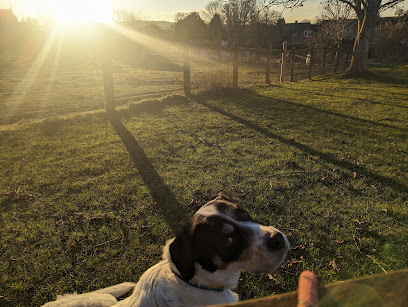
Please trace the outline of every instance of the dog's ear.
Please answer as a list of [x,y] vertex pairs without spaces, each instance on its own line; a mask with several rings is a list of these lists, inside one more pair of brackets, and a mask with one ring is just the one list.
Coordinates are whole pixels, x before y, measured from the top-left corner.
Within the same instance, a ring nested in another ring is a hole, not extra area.
[[191,280],[195,273],[195,268],[193,260],[192,251],[192,236],[189,225],[184,225],[177,235],[173,242],[171,243],[169,248],[172,262],[175,264],[182,277],[186,280]]
[[197,224],[194,231],[193,240],[193,258],[196,262],[200,264],[202,268],[210,272],[214,272],[219,268],[214,264],[213,260],[216,255],[215,253],[216,249],[216,238],[221,234],[221,229],[214,227],[214,223],[205,218],[206,222]]
[[215,194],[212,196],[212,200],[223,200],[227,201],[232,202],[232,199],[227,195],[221,192],[222,193]]

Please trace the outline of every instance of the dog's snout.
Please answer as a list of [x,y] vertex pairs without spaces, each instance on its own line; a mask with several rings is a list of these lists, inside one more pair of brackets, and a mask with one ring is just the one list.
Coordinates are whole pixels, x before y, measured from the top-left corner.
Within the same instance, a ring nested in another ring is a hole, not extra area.
[[271,251],[277,251],[283,249],[285,246],[285,240],[281,232],[276,232],[267,239],[266,244],[267,248]]

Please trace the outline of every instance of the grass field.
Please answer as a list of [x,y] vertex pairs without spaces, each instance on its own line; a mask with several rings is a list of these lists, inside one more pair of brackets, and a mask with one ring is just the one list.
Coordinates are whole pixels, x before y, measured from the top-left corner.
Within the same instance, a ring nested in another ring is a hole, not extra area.
[[[14,77],[3,70],[0,95],[11,98],[1,105],[0,150],[0,295],[13,306],[36,306],[53,299],[58,294],[75,291],[83,292],[125,281],[136,281],[143,271],[159,260],[164,241],[174,235],[181,220],[191,214],[215,193],[223,191],[245,207],[259,222],[276,226],[288,235],[293,248],[281,269],[273,275],[251,276],[244,274],[237,290],[242,300],[296,289],[298,273],[307,268],[315,271],[321,284],[408,267],[408,207],[408,68],[401,65],[372,66],[372,74],[362,79],[346,78],[340,75],[316,77],[313,81],[256,86],[210,95],[197,95],[189,99],[177,95],[158,100],[156,95],[179,93],[181,85],[164,74],[151,81],[142,70],[123,66],[116,74],[118,99],[126,99],[118,110],[121,120],[110,121],[103,111],[103,90],[99,73],[94,73],[85,63],[68,69],[59,76],[59,99],[53,99],[54,91],[47,91],[42,87],[49,82],[38,82],[36,92],[23,98],[24,88],[16,82],[26,74],[24,68]],[[139,102],[143,94],[132,87],[131,79],[150,85],[146,90],[154,96]],[[85,78],[94,78],[89,85]]]

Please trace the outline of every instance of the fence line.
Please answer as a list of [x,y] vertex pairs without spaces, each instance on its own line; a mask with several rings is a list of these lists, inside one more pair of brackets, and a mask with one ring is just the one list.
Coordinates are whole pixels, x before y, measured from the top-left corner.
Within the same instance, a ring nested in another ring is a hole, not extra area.
[[286,60],[287,46],[287,42],[285,41],[284,40],[283,45],[282,51],[281,64],[280,82],[281,83],[285,82],[284,81],[285,67]]
[[238,78],[239,54],[239,50],[238,48],[239,44],[238,39],[238,35],[236,32],[233,37],[234,41],[233,39],[233,88],[238,88]]
[[[252,48],[238,47],[238,35],[234,34],[233,47],[213,46],[206,46],[198,44],[190,44],[187,48],[198,49],[203,48],[214,51],[227,51],[232,59],[232,64],[233,68],[232,79],[233,88],[237,88],[239,83],[238,76],[238,71],[240,66],[239,56],[245,53],[261,53],[265,54],[265,80],[267,84],[271,84],[271,64],[272,54],[276,55],[281,54],[280,65],[280,69],[279,82],[284,82],[287,71],[285,66],[290,65],[290,81],[295,82],[296,68],[296,63],[300,66],[298,59],[303,59],[305,67],[307,67],[306,78],[312,79],[316,67],[322,65],[321,74],[327,73],[329,64],[334,65],[334,73],[338,73],[340,69],[345,70],[349,61],[351,54],[349,48],[345,49],[340,45],[335,49],[324,45],[324,48],[316,49],[312,47],[309,49],[296,49],[293,45],[291,51],[288,51],[287,42],[283,42],[282,49],[272,49],[272,43],[268,41],[268,49],[258,48]],[[331,61],[328,54],[334,54]],[[344,65],[341,64],[344,57]],[[184,67],[191,67],[191,64]],[[185,94],[189,94],[188,90]]]
[[184,67],[183,71],[184,77],[184,92],[187,96],[190,95],[191,91],[190,85],[191,83],[190,78],[191,80],[191,69],[190,65],[191,57],[190,55],[191,51],[189,47],[185,47],[183,51],[184,51],[184,63],[183,67]]
[[[204,48],[208,51],[213,51],[215,56],[217,53],[232,60],[232,88],[238,88],[239,84],[239,67],[246,68],[242,63],[243,56],[246,52],[247,62],[253,57],[257,60],[258,70],[253,74],[266,76],[261,82],[271,83],[271,77],[275,72],[272,72],[272,56],[274,56],[275,62],[280,67],[279,71],[276,64],[275,68],[279,82],[289,81],[294,82],[296,76],[306,79],[307,78],[311,79],[316,73],[316,69],[322,65],[319,75],[331,72],[337,73],[340,69],[344,70],[346,69],[352,54],[350,50],[340,45],[335,49],[324,45],[324,48],[296,49],[294,45],[289,51],[287,42],[283,42],[282,49],[272,49],[272,43],[268,41],[268,48],[246,48],[238,47],[238,35],[234,35],[234,43],[232,47],[212,46],[210,47],[197,44],[192,44],[176,47],[182,47],[183,87],[185,95],[191,95],[191,67],[193,57],[191,53],[199,51]],[[106,108],[107,112],[113,111],[116,105],[114,97],[114,88],[112,62],[112,57],[105,56],[102,63],[105,95]],[[254,83],[251,77],[249,83]],[[266,55],[261,58],[261,54]],[[259,68],[264,68],[263,72]],[[290,76],[286,76],[290,71]],[[277,62],[280,57],[279,64]]]

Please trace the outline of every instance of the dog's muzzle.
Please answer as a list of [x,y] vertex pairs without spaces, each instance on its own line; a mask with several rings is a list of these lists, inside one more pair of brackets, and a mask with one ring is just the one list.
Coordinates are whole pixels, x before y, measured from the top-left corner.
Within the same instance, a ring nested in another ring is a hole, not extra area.
[[285,248],[286,246],[286,244],[284,236],[280,232],[276,232],[276,233],[269,235],[266,239],[266,246],[270,251],[275,252],[273,251],[278,251]]

